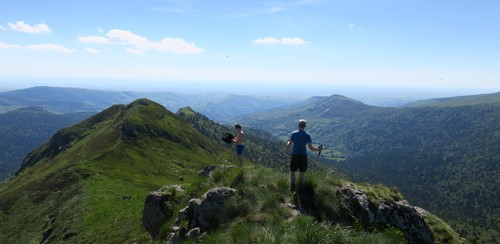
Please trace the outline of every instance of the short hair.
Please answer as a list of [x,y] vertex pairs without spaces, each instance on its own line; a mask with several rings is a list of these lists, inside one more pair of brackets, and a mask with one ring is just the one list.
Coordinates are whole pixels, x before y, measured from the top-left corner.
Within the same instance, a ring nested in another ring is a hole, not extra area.
[[302,119],[300,119],[298,124],[299,128],[305,128],[306,126],[306,120]]
[[242,128],[240,124],[238,123],[236,123],[235,126],[235,128],[241,129]]

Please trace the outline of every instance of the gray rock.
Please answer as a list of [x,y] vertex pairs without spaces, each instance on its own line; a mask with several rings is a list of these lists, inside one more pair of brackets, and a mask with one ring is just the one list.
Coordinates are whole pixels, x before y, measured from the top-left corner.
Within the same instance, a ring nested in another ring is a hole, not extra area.
[[151,235],[153,239],[157,239],[159,236],[160,229],[167,219],[171,218],[173,215],[173,210],[171,206],[170,201],[174,200],[172,196],[172,190],[177,191],[183,191],[180,187],[176,185],[170,186],[163,186],[160,190],[151,192],[147,196],[144,204],[142,221],[145,228]]
[[429,214],[428,212],[420,208],[415,207],[405,200],[397,201],[391,201],[380,199],[378,204],[371,202],[366,195],[366,194],[355,188],[355,186],[351,184],[347,184],[341,187],[341,191],[347,198],[352,217],[359,220],[363,225],[368,226],[374,224],[382,224],[392,226],[404,232],[410,243],[434,243],[431,230],[430,229],[425,222],[421,213]]
[[190,225],[188,225],[191,230],[196,228],[200,228],[200,233],[216,228],[215,224],[220,221],[221,213],[224,208],[224,204],[226,200],[235,195],[236,190],[231,188],[225,187],[221,187],[212,189],[207,192],[199,199],[191,199],[188,206],[181,210],[179,212],[178,218],[175,225],[179,225],[183,221],[188,221]]
[[341,191],[347,198],[349,203],[351,207],[349,210],[353,211],[350,214],[357,217],[361,222],[362,224],[367,225],[373,224],[375,220],[375,216],[374,213],[376,209],[373,205],[369,200],[366,194],[355,188],[355,186],[351,184],[347,184],[341,187]]

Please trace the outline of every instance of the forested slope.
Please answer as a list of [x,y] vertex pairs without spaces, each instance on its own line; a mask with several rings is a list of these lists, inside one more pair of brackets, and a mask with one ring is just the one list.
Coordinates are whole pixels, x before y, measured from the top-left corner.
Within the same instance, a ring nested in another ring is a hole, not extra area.
[[250,116],[241,120],[246,121],[249,126],[260,128],[277,136],[286,137],[291,130],[295,129],[297,120],[304,117],[308,122],[308,130],[312,135],[314,143],[322,143],[325,147],[324,155],[331,159],[332,165],[354,178],[396,186],[413,202],[448,219],[474,226],[481,226],[490,230],[479,234],[487,238],[498,235],[500,215],[500,197],[498,193],[498,183],[500,155],[500,105],[495,103],[471,106],[441,106],[406,108],[389,108],[369,106],[345,97],[336,95],[329,97],[314,97],[302,103]]
[[58,130],[62,128],[78,122],[93,114],[86,112],[60,115],[51,113],[41,108],[35,107],[19,109],[0,115],[0,181],[1,181],[12,175],[19,166],[24,156],[33,149],[46,141]]

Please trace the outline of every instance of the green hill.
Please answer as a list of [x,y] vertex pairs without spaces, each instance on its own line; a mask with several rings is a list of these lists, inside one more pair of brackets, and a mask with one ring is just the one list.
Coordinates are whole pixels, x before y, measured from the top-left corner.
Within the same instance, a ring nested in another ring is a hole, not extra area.
[[8,112],[0,115],[0,181],[12,176],[21,163],[24,156],[36,147],[44,143],[59,129],[76,123],[86,118],[90,117],[93,113],[86,112],[65,114],[54,114],[38,107],[29,107]]
[[[0,187],[0,194],[2,243],[18,243],[41,242],[43,232],[51,222],[50,239],[62,240],[67,233],[78,233],[79,242],[106,242],[106,240],[147,240],[149,235],[141,229],[140,209],[146,193],[165,184],[179,182],[179,176],[184,176],[187,181],[199,170],[210,163],[221,163],[224,158],[231,159],[226,151],[213,144],[191,127],[185,126],[183,122],[161,106],[148,100],[139,100],[129,105],[116,105],[74,126],[61,130],[47,143],[30,153],[25,159],[17,176]],[[131,195],[130,201],[121,200],[123,195]]]
[[472,106],[391,108],[369,106],[345,97],[335,95],[328,97],[314,97],[304,102],[239,119],[246,122],[248,126],[257,127],[274,135],[286,139],[291,131],[296,129],[298,119],[305,118],[308,122],[307,131],[313,135],[313,143],[325,145],[324,157],[330,160],[331,164],[349,176],[362,181],[377,182],[397,187],[411,202],[430,210],[455,223],[458,229],[471,240],[488,242],[500,238],[497,231],[500,227],[499,196],[497,191],[500,156],[500,104],[489,104]]
[[[248,160],[242,168],[225,167],[207,176],[199,175],[199,171],[209,165],[228,166],[236,163],[235,153],[216,143],[193,128],[187,120],[181,119],[160,105],[147,99],[139,99],[128,105],[115,105],[74,126],[58,131],[48,142],[27,155],[16,177],[0,185],[0,243],[55,243],[66,242],[89,243],[130,243],[165,242],[175,220],[171,218],[164,223],[158,240],[152,241],[150,234],[143,227],[141,219],[145,199],[149,192],[174,184],[183,189],[181,193],[169,195],[174,213],[211,188],[225,186],[234,188],[237,193],[234,199],[226,203],[220,219],[216,224],[217,228],[209,230],[198,242],[215,243],[254,242],[263,243],[302,243],[306,242],[323,243],[405,243],[405,233],[412,233],[405,227],[419,225],[410,221],[396,227],[379,223],[387,217],[373,219],[366,225],[361,225],[355,212],[343,193],[347,182],[330,170],[309,171],[307,181],[296,196],[288,192],[288,177],[286,173],[254,163]],[[396,190],[377,185],[355,184],[369,199],[367,211],[376,208],[388,211],[391,216],[401,210],[389,209],[403,198]],[[415,215],[425,220],[424,229],[431,228],[433,241],[445,243],[457,243],[462,241],[447,224],[429,213],[417,214],[416,208],[404,206]],[[191,241],[187,237],[179,236],[180,240]],[[179,226],[181,234],[188,227]]]
[[418,101],[410,103],[404,105],[404,107],[430,107],[434,106],[437,107],[447,107],[468,106],[483,105],[500,104],[500,92],[496,92],[498,93],[476,95],[462,96],[444,98],[440,98],[425,100]]

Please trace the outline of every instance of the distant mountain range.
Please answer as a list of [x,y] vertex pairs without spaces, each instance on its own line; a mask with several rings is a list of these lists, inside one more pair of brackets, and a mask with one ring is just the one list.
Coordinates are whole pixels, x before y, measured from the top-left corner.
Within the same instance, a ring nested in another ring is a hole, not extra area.
[[355,179],[382,183],[397,187],[412,201],[445,217],[449,220],[455,220],[458,226],[464,223],[477,227],[481,226],[488,229],[482,234],[498,238],[500,211],[500,197],[498,193],[500,150],[500,93],[440,99],[413,104],[409,107],[393,108],[370,106],[346,97],[335,95],[328,97],[314,97],[302,102],[245,117],[234,118],[243,121],[250,127],[259,128],[285,140],[296,127],[298,119],[305,118],[308,122],[307,131],[313,136],[313,143],[324,145],[323,157],[330,160],[331,165]]
[[451,107],[468,106],[483,105],[496,104],[500,104],[500,92],[496,93],[464,96],[431,99],[418,101],[405,104],[404,107],[428,107],[432,106],[441,107]]
[[298,101],[298,99],[284,98],[264,97],[241,95],[232,95],[216,93],[199,93],[195,94],[164,92],[122,92],[71,88],[49,87],[41,86],[30,88],[0,93],[0,113],[13,110],[24,107],[38,106],[54,113],[87,112],[98,112],[115,104],[127,104],[137,99],[146,98],[154,100],[166,107],[172,111],[176,111],[182,107],[188,106],[204,114],[212,119],[217,121],[226,119],[229,115],[239,115],[253,113],[269,109],[278,107]]

